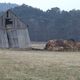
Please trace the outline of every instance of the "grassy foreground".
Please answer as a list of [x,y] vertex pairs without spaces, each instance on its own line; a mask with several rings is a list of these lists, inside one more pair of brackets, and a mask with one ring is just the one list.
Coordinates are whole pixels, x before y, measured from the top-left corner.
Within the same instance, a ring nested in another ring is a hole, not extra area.
[[55,52],[39,51],[16,51],[4,50],[0,50],[0,80],[80,80],[80,53],[78,52]]

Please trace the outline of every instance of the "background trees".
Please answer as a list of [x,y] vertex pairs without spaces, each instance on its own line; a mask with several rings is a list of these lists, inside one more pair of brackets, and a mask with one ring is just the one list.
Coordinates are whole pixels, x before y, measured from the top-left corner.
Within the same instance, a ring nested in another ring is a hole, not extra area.
[[32,41],[46,41],[52,39],[71,39],[80,40],[80,10],[76,10],[74,9],[70,11],[64,11],[64,10],[62,11],[57,7],[52,8],[46,11],[43,11],[39,9],[35,8],[32,7],[24,4],[21,6],[19,6],[12,9],[15,14],[25,22],[25,24],[28,24],[29,25],[28,29],[29,28],[30,37]]

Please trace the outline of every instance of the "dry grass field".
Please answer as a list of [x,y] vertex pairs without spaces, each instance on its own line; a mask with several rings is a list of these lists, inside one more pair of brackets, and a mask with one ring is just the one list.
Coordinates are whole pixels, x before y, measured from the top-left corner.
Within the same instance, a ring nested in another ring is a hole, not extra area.
[[80,80],[80,53],[78,52],[56,52],[40,51],[18,51],[4,50],[0,50],[0,80]]
[[33,50],[23,51],[17,51],[5,49],[1,50],[0,48],[0,80],[80,80],[80,52],[56,52],[50,51],[52,52],[48,51],[40,51],[36,50],[38,51]]

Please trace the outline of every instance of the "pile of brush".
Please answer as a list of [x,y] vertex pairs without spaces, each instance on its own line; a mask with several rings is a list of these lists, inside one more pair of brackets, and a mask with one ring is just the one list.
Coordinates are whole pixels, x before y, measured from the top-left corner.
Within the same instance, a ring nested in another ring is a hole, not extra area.
[[79,51],[80,49],[80,42],[78,41],[72,40],[74,39],[71,39],[67,40],[50,40],[46,43],[45,48],[45,50],[56,51]]

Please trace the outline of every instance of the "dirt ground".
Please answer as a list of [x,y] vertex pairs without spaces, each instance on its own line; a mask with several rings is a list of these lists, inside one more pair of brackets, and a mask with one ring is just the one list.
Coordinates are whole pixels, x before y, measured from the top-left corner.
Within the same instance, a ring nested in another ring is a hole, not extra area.
[[32,42],[31,45],[32,48],[37,49],[44,49],[45,46],[47,42]]

